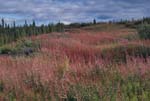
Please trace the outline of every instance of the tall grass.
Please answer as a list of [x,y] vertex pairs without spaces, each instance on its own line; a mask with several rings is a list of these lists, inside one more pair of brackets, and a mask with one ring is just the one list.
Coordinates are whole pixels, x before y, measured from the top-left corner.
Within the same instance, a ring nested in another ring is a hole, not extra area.
[[[94,101],[105,100],[103,101],[112,100],[125,100],[123,101],[130,100],[144,100],[149,99],[149,94],[150,94],[148,86],[150,82],[149,75],[150,69],[148,68],[150,65],[150,60],[146,63],[140,59],[141,60],[135,59],[134,58],[134,62],[128,62],[127,65],[123,64],[115,65],[104,63],[100,63],[96,65],[86,64],[79,65],[75,64],[70,65],[69,70],[65,72],[63,72],[63,76],[60,68],[65,68],[67,67],[53,67],[50,72],[47,68],[48,67],[40,67],[49,64],[43,63],[42,64],[37,62],[36,67],[33,66],[36,65],[29,62],[31,67],[29,68],[36,68],[28,70],[21,68],[23,70],[19,70],[22,65],[19,63],[18,62],[21,62],[19,59],[16,66],[16,68],[13,68],[15,67],[10,68],[6,71],[1,67],[1,70],[3,70],[3,74],[1,71],[1,79],[6,80],[9,78],[9,82],[7,81],[3,81],[0,83],[1,93],[1,97],[4,99],[13,100],[17,99],[18,100],[22,100],[22,99],[26,100],[47,101],[53,100],[59,101],[63,99],[63,100],[76,101]],[[9,72],[7,75],[7,72],[13,70],[11,69],[17,69],[13,73]],[[46,77],[50,74],[54,76],[50,76],[51,78]],[[6,60],[8,61],[2,61],[5,62],[11,62],[11,60]],[[1,63],[1,66],[5,67],[4,66],[4,64]],[[55,68],[57,69],[53,71],[51,71]],[[45,72],[46,69],[49,72]],[[62,74],[62,78],[60,78],[60,74],[61,76]],[[6,79],[5,78],[6,74],[7,76]],[[6,64],[8,68],[8,64]],[[30,71],[33,70],[33,72]],[[48,57],[47,58],[49,61]],[[42,74],[44,73],[45,75]]]
[[120,37],[120,33],[116,33],[113,37],[113,34],[104,32],[100,33],[94,32],[87,32],[88,34],[80,32],[81,33],[64,33],[63,32],[61,36],[60,33],[50,34],[44,34],[39,36],[33,37],[29,40],[25,41],[23,40],[13,44],[13,47],[22,50],[26,48],[32,48],[39,53],[32,57],[27,57],[23,55],[19,56],[12,57],[12,55],[0,55],[0,100],[9,101],[131,101],[148,101],[150,98],[150,92],[149,88],[150,80],[150,53],[149,40],[141,40],[137,41],[137,39],[132,41],[126,40],[124,43],[124,37]]

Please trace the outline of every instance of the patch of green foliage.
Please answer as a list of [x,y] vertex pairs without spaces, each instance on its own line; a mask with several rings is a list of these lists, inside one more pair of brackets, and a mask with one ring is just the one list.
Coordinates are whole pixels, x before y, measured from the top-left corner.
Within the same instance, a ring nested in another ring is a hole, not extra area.
[[129,40],[130,41],[135,40],[139,40],[139,35],[137,34],[133,34],[135,35],[129,35],[122,37],[125,39]]
[[[85,86],[80,84],[75,84],[77,85],[70,85],[69,87],[69,91],[67,92],[67,96],[66,100],[69,101],[77,101],[77,99],[81,99],[81,101],[99,101],[100,98],[98,89],[94,86],[90,85],[89,86]],[[78,97],[80,98],[77,98]]]
[[143,24],[139,26],[138,29],[138,33],[141,39],[150,39],[150,24]]
[[134,45],[130,44],[126,46],[120,45],[113,48],[104,49],[102,52],[102,58],[107,59],[109,58],[110,61],[115,62],[125,62],[125,64],[127,59],[126,58],[127,54],[128,56],[139,57],[145,58],[146,59],[149,55],[150,57],[150,48],[149,46],[141,45]]
[[4,90],[4,85],[3,81],[0,81],[0,92],[1,94]]
[[8,54],[13,53],[14,50],[15,49],[10,46],[3,46],[1,47],[0,48],[0,54]]
[[12,46],[11,45],[7,45],[0,47],[0,54],[7,55],[30,55],[35,52],[39,50],[40,49],[40,45],[39,42],[30,40],[25,40],[27,39],[18,41],[16,45]]

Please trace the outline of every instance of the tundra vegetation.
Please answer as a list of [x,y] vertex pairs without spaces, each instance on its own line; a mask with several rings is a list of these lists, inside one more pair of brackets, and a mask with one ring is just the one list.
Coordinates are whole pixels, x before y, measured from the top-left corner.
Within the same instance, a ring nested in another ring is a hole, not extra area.
[[126,21],[104,23],[100,23],[95,20],[91,23],[74,23],[69,25],[65,25],[61,23],[37,26],[33,20],[33,24],[29,25],[25,20],[24,26],[16,26],[15,21],[12,27],[5,23],[4,19],[2,19],[2,23],[0,26],[0,100],[3,101],[149,101],[150,97],[150,22],[149,18],[145,18],[140,20]]

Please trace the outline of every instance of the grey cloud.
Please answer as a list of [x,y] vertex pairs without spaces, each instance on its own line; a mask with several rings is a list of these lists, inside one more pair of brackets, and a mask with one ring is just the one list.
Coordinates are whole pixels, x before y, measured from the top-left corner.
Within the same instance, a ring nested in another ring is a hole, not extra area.
[[[11,19],[11,15],[13,14],[14,15],[16,16],[16,20],[21,21],[26,20],[24,19],[30,20],[34,19],[40,22],[47,22],[45,21],[54,22],[60,21],[67,22],[73,22],[88,21],[94,19],[92,18],[96,18],[99,20],[119,19],[124,18],[124,19],[135,18],[140,18],[144,16],[150,16],[149,11],[150,9],[149,4],[150,6],[150,1],[148,0],[100,0],[52,0],[0,0],[1,4],[0,5],[0,16],[1,18],[4,17]],[[14,16],[13,15],[13,18],[14,20]],[[7,17],[5,16],[6,14],[7,16]]]

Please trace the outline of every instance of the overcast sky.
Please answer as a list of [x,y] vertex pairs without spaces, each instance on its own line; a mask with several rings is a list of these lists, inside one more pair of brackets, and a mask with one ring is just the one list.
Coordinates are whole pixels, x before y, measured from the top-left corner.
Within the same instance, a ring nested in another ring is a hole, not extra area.
[[11,22],[15,20],[19,23],[24,22],[25,19],[29,21],[34,20],[39,23],[58,22],[60,19],[60,21],[65,23],[76,22],[84,22],[91,21],[95,18],[100,21],[116,20],[121,19],[129,19],[136,18],[134,19],[150,16],[150,0],[0,0],[0,18],[4,18],[8,21],[6,22]]

